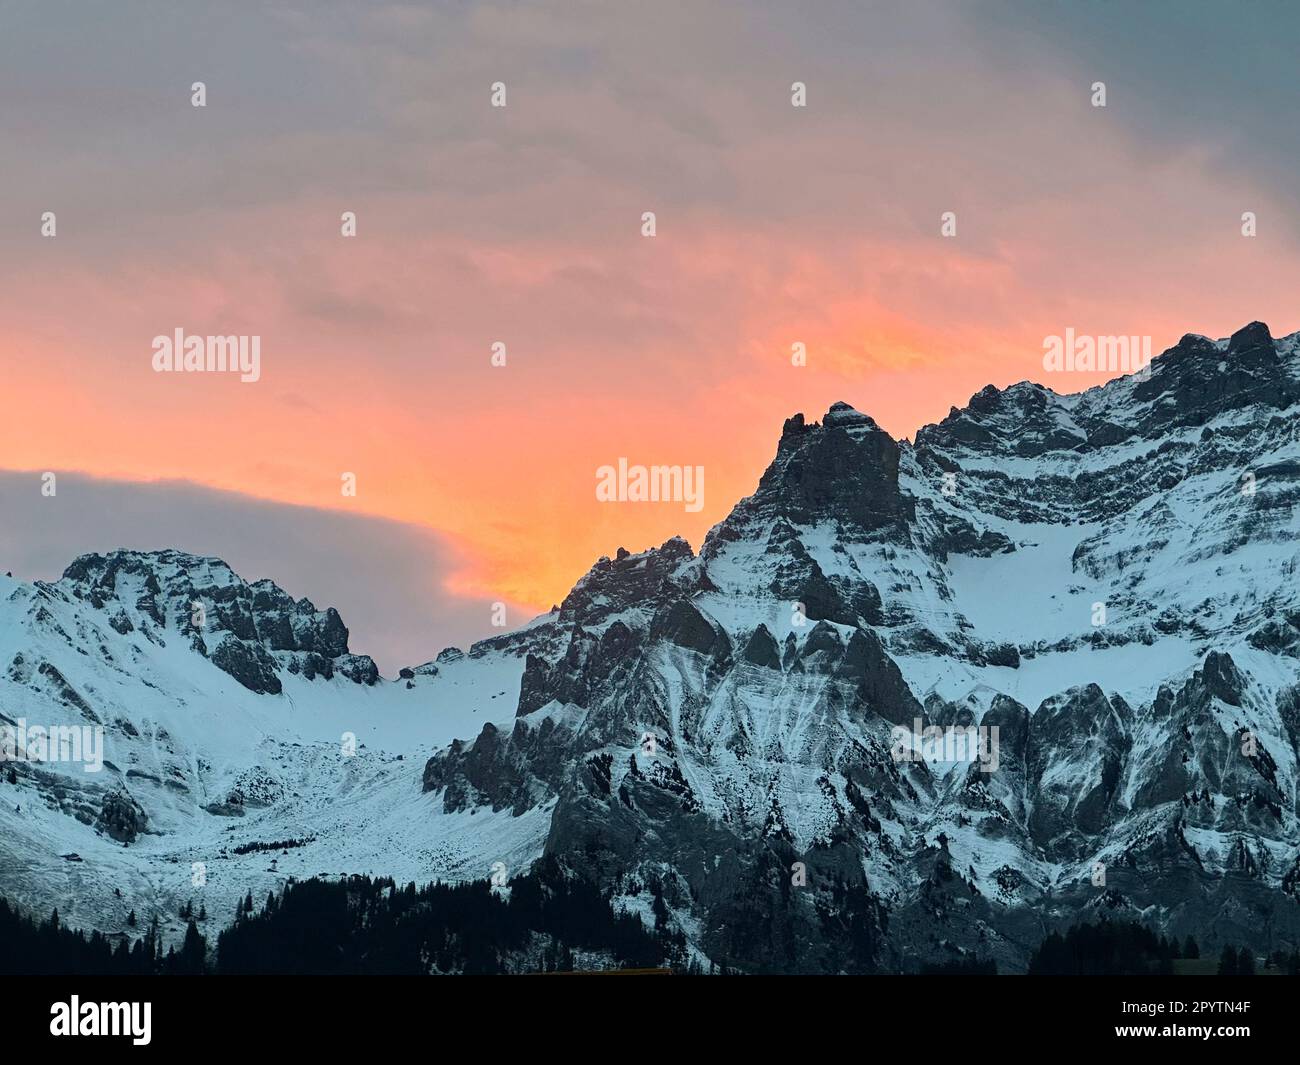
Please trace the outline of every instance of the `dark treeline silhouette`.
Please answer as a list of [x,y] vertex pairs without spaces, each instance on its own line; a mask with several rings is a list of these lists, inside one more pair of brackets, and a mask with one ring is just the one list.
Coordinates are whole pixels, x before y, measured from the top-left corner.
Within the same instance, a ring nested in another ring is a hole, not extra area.
[[993,959],[981,959],[970,958],[939,963],[925,963],[920,970],[921,975],[957,975],[988,976],[997,975],[997,964]]
[[1096,924],[1086,923],[1071,927],[1063,936],[1059,933],[1050,934],[1031,957],[1028,970],[1030,975],[1123,975],[1173,972],[1172,960],[1182,955],[1176,940],[1169,940],[1134,922],[1104,920]]
[[269,898],[259,913],[248,913],[248,900],[217,942],[217,970],[222,973],[285,974],[387,973],[392,974],[569,971],[575,968],[573,951],[586,950],[609,956],[617,967],[646,968],[685,964],[685,937],[666,930],[647,930],[637,915],[618,913],[593,884],[567,877],[553,859],[545,859],[529,875],[511,881],[507,897],[484,882],[399,887],[391,880],[356,877],[336,882],[312,880],[290,884],[280,896]]
[[[1051,933],[1030,958],[1029,975],[1128,975],[1173,974],[1175,959],[1200,959],[1202,953],[1196,941],[1190,934],[1180,946],[1176,939],[1167,939],[1134,922],[1104,920],[1096,924],[1086,923],[1071,927],[1065,934]],[[1256,971],[1254,954],[1250,950],[1229,945],[1222,949],[1217,972],[1224,975],[1253,975]],[[1284,972],[1295,974],[1300,970],[1300,953],[1293,951],[1289,955],[1279,951],[1270,956],[1269,965]]]
[[191,919],[181,950],[163,951],[156,921],[137,939],[64,929],[56,912],[40,924],[19,914],[0,899],[0,974],[144,975],[213,972],[224,974],[387,974],[541,972],[575,970],[575,951],[590,952],[591,964],[624,968],[670,967],[699,971],[688,960],[684,935],[669,928],[661,897],[652,892],[656,928],[648,930],[637,915],[617,912],[595,885],[567,877],[554,861],[547,858],[531,873],[510,882],[508,893],[497,893],[485,882],[398,887],[391,879],[352,878],[333,882],[316,879],[291,883],[256,910],[251,894],[239,903],[233,923],[219,934],[215,952],[209,955],[207,942]]
[[263,842],[254,841],[233,848],[233,853],[237,855],[246,855],[250,853],[278,851],[284,852],[296,848],[302,847],[315,840],[316,836],[309,836],[302,838],[293,838],[281,841]]
[[[1226,945],[1221,951],[1216,972],[1220,975],[1256,975],[1259,971],[1254,953],[1245,947],[1238,950],[1231,945]],[[1294,950],[1288,953],[1279,950],[1271,953],[1264,961],[1264,970],[1273,970],[1290,975],[1300,975],[1300,950]]]
[[208,945],[193,921],[189,921],[181,950],[169,949],[163,953],[156,919],[144,934],[134,939],[128,936],[109,937],[97,931],[89,935],[63,927],[56,909],[49,918],[37,922],[14,911],[4,899],[0,899],[0,975],[182,975],[203,973]]
[[1278,970],[1289,975],[1300,975],[1300,950],[1292,950],[1289,954],[1283,951],[1278,950],[1269,955],[1265,962],[1265,967]]

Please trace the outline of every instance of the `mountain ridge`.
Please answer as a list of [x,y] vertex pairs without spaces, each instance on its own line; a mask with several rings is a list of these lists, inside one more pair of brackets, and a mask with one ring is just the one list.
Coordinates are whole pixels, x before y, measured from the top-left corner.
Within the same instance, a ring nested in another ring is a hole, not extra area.
[[[0,704],[20,696],[51,716],[106,726],[113,769],[102,784],[23,764],[17,790],[43,805],[38,827],[0,809],[10,841],[0,843],[0,894],[44,903],[65,897],[74,879],[49,851],[49,837],[146,885],[163,905],[186,896],[182,855],[205,854],[234,894],[348,862],[348,871],[458,880],[551,857],[634,913],[647,907],[646,880],[697,956],[754,971],[907,971],[924,964],[990,956],[1014,972],[1048,931],[1097,912],[1142,919],[1168,934],[1294,950],[1300,931],[1300,597],[1293,589],[1300,526],[1299,333],[1278,341],[1258,322],[1219,342],[1188,334],[1142,373],[1064,397],[1032,382],[985,390],[910,441],[895,441],[869,417],[838,401],[819,423],[791,416],[759,484],[693,550],[684,539],[599,559],[548,615],[385,681],[366,656],[353,654],[339,614],[182,552],[82,556],[53,584],[0,584]],[[998,765],[898,757],[898,739],[920,726],[996,728]],[[266,869],[221,843],[314,836]],[[82,924],[109,928],[119,906],[89,890]],[[11,871],[30,852],[52,884]],[[347,755],[338,734],[374,740]],[[201,626],[189,611],[208,600]]]

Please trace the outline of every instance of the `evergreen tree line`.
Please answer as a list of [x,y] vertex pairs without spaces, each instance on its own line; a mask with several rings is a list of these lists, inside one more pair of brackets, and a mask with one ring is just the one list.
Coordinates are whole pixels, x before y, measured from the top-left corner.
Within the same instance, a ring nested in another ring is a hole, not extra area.
[[[1200,946],[1190,934],[1180,945],[1177,939],[1160,936],[1134,921],[1104,921],[1075,925],[1063,934],[1051,933],[1031,956],[1028,971],[1030,975],[1128,975],[1173,974],[1175,959],[1200,959]],[[1255,955],[1247,948],[1223,947],[1217,972],[1225,975],[1254,974],[1256,970]],[[1300,951],[1285,952],[1278,951],[1269,957],[1271,965],[1291,974],[1300,973]]]
[[948,975],[991,976],[997,974],[997,968],[996,961],[989,959],[966,958],[940,963],[925,963],[920,970],[921,975]]
[[193,920],[189,921],[181,950],[169,947],[164,953],[156,917],[144,934],[134,939],[128,936],[110,937],[94,930],[90,935],[64,927],[56,908],[49,917],[38,922],[19,913],[0,897],[0,975],[186,975],[204,973],[208,945]]
[[316,840],[314,835],[301,838],[293,838],[285,840],[266,842],[253,841],[233,848],[233,853],[237,855],[246,855],[250,853],[278,851],[284,852],[290,849],[298,848],[306,845]]
[[[1246,947],[1242,947],[1239,951],[1230,945],[1224,947],[1220,955],[1217,971],[1219,975],[1255,975],[1257,971],[1255,954]],[[1300,950],[1293,950],[1289,954],[1279,950],[1271,953],[1266,960],[1266,965],[1290,975],[1300,975]]]
[[573,971],[576,950],[600,953],[622,968],[687,967],[685,936],[671,929],[660,899],[655,907],[655,928],[647,929],[637,915],[617,912],[595,885],[568,877],[553,859],[546,859],[527,875],[511,881],[508,893],[497,893],[486,882],[397,886],[392,880],[357,877],[333,882],[315,879],[289,883],[280,894],[270,894],[259,910],[249,894],[239,903],[233,923],[219,934],[214,952],[191,918],[182,949],[163,952],[156,919],[140,938],[87,935],[63,927],[57,913],[39,923],[16,912],[0,899],[0,974],[160,975],[211,972],[222,974],[396,974]]
[[645,968],[684,964],[685,937],[662,926],[648,931],[636,915],[618,913],[593,883],[568,877],[554,860],[547,858],[529,874],[511,881],[508,894],[495,892],[486,882],[399,887],[390,879],[353,878],[339,882],[312,880],[290,884],[279,897],[270,896],[260,912],[254,912],[248,897],[234,924],[217,939],[217,969],[223,973],[282,974],[419,974],[431,972],[480,974],[519,971],[572,971],[575,950],[599,951],[611,956],[618,967]]

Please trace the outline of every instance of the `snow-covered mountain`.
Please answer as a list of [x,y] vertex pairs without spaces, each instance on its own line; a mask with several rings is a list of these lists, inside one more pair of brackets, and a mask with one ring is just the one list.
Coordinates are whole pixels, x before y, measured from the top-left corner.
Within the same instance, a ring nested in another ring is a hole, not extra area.
[[[406,879],[488,877],[498,861],[512,874],[547,852],[649,917],[648,880],[660,882],[670,915],[701,955],[749,970],[898,969],[974,955],[1014,970],[1052,927],[1103,911],[1180,936],[1292,950],[1300,939],[1300,791],[1300,587],[1295,580],[1300,513],[1300,334],[1277,341],[1257,322],[1221,342],[1188,335],[1141,374],[1070,396],[1030,383],[983,391],[911,442],[894,440],[867,416],[837,402],[819,423],[791,417],[756,491],[710,532],[698,555],[683,540],[598,561],[558,608],[523,628],[383,681],[368,658],[350,653],[342,619],[263,581],[248,585],[219,562],[171,552],[83,556],[53,585],[0,579],[0,715],[45,724],[102,724],[108,761],[99,775],[69,765],[18,763],[16,784],[0,784],[0,894],[82,925],[119,931],[127,911],[174,913],[189,898],[218,914],[290,876],[369,871]],[[905,758],[915,724],[983,726],[997,748],[994,762]],[[191,887],[191,862],[205,862],[207,887]]]
[[[371,659],[348,653],[348,631],[336,611],[291,598],[269,580],[248,584],[217,560],[178,553],[121,551],[76,559],[58,582],[27,584],[0,576],[0,725],[102,727],[105,765],[98,773],[67,762],[19,760],[0,766],[0,894],[43,913],[56,905],[68,924],[123,932],[132,909],[142,922],[154,913],[176,934],[178,908],[191,900],[224,923],[246,891],[262,894],[294,877],[386,870],[405,880],[482,877],[490,872],[479,860],[485,834],[514,868],[535,856],[546,830],[541,817],[517,819],[481,811],[469,817],[431,817],[433,803],[420,792],[423,763],[438,746],[512,716],[524,661],[509,648],[530,645],[530,628],[477,646],[469,656],[454,649],[390,682],[380,679]],[[286,841],[294,846],[264,849],[261,844]]]

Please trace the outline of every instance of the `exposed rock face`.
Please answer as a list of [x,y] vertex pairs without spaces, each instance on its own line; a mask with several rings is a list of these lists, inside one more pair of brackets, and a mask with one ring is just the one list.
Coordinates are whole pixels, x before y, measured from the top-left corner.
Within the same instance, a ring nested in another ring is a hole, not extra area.
[[695,651],[710,657],[724,657],[730,654],[730,642],[724,630],[704,617],[700,610],[687,599],[676,600],[668,609],[658,612],[651,624],[650,634],[653,639],[664,640],[676,646]]
[[228,673],[248,689],[258,693],[279,694],[283,688],[276,673],[275,662],[264,648],[244,641],[229,633],[223,637],[210,656],[214,665]]
[[[1131,743],[1131,711],[1117,695],[1112,702],[1096,683],[1044,701],[1032,718],[1028,729],[1032,745],[1026,760],[1027,779],[1034,787],[1029,825],[1032,838],[1048,853],[1077,854],[1080,849],[1076,836],[1094,837],[1123,813],[1118,794],[1122,771]],[[1057,772],[1062,752],[1070,752],[1074,774],[1067,776]]]
[[861,533],[900,528],[912,515],[911,501],[899,490],[900,446],[871,419],[843,403],[835,403],[820,425],[806,425],[801,414],[786,421],[775,460],[764,474],[754,495],[736,507],[728,521],[732,528],[780,518],[794,525],[809,525],[832,513]]
[[766,626],[760,623],[754,630],[746,644],[742,654],[744,661],[778,671],[783,667],[780,648],[773,636]]
[[685,540],[676,536],[658,548],[634,556],[621,548],[615,559],[603,558],[578,582],[560,606],[560,620],[578,623],[650,602],[659,602],[678,594],[694,590],[690,567],[684,567],[693,559],[693,552]]
[[[750,971],[904,971],[928,962],[987,956],[1014,972],[1048,931],[1097,914],[1127,916],[1210,951],[1225,943],[1291,950],[1300,942],[1300,412],[1300,336],[1277,340],[1258,322],[1219,342],[1188,335],[1144,372],[1073,396],[1028,383],[984,390],[911,442],[893,440],[868,417],[837,403],[819,423],[791,417],[756,491],[710,531],[698,555],[683,540],[600,560],[549,615],[381,682],[370,658],[350,654],[342,620],[263,581],[247,585],[221,563],[174,552],[85,555],[55,584],[0,585],[0,718],[33,704],[79,726],[101,723],[124,756],[97,781],[24,762],[9,788],[61,815],[87,863],[109,842],[113,869],[138,861],[144,883],[161,883],[153,834],[176,840],[163,871],[191,854],[194,825],[271,841],[301,837],[308,803],[321,858],[301,875],[347,862],[384,874],[405,847],[404,878],[483,877],[499,859],[515,870],[544,853],[632,906],[652,877],[674,922],[707,957]],[[427,742],[423,768],[363,745],[344,754],[332,723],[320,743],[275,740],[274,730],[336,712],[367,744],[384,709],[433,731],[448,713],[464,724]],[[0,803],[0,893],[14,889],[11,839],[30,824]],[[178,741],[201,706],[221,724]],[[119,847],[148,830],[151,847]]]
[[145,828],[147,819],[142,810],[126,792],[116,791],[105,794],[96,823],[96,827],[110,837],[123,843],[132,843]]
[[[1013,971],[1051,928],[1099,913],[1131,915],[1169,934],[1290,949],[1300,937],[1298,586],[1275,577],[1296,567],[1300,493],[1298,338],[1277,341],[1257,322],[1220,343],[1189,335],[1143,373],[1070,397],[1034,384],[985,389],[910,444],[895,442],[868,417],[837,403],[819,424],[791,417],[756,491],[710,532],[698,557],[674,540],[656,550],[599,562],[553,618],[559,652],[529,657],[513,732],[492,731],[430,759],[424,783],[449,809],[552,810],[547,851],[612,888],[652,869],[676,882],[680,909],[700,931],[700,948],[751,970],[908,969],[923,961],[990,955]],[[916,725],[977,728],[996,738],[996,763],[901,758],[896,742]]]
[[370,658],[348,654],[348,630],[334,607],[319,612],[308,599],[295,600],[268,579],[247,584],[220,561],[173,551],[151,552],[117,551],[80,556],[67,568],[55,588],[101,609],[112,608],[111,626],[123,635],[141,626],[145,637],[164,644],[170,634],[177,634],[241,684],[257,693],[280,694],[282,670],[330,680],[336,671],[358,684],[375,684],[379,672]]

